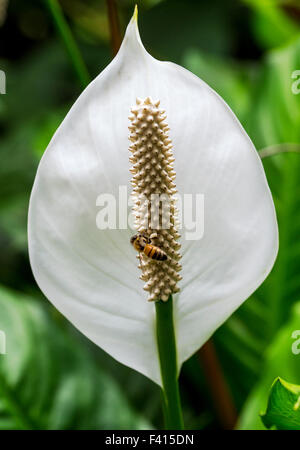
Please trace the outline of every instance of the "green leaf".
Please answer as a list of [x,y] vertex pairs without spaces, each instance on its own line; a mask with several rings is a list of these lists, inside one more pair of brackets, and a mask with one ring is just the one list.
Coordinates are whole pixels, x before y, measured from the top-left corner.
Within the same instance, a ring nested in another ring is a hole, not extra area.
[[278,429],[285,430],[300,430],[300,386],[289,383],[278,377],[274,382],[272,386],[268,402],[267,410],[265,414],[260,417],[267,428],[274,426]]
[[[300,355],[295,350],[293,344],[297,344],[294,331],[299,330],[300,318],[300,301],[294,305],[290,319],[287,324],[282,327],[274,340],[267,350],[262,356],[265,362],[260,369],[260,378],[251,393],[244,406],[239,422],[239,428],[245,430],[260,429],[264,429],[263,425],[260,419],[260,413],[264,411],[267,403],[271,384],[275,378],[287,379],[294,383],[299,382],[300,372]],[[294,406],[297,401],[294,397]]]
[[252,20],[252,24],[254,37],[261,46],[265,48],[271,48],[280,46],[292,38],[297,33],[298,29],[296,24],[284,11],[283,7],[279,4],[278,0],[244,0],[245,3],[251,8],[253,13]]
[[6,334],[6,354],[0,354],[0,429],[132,429],[149,428],[149,424],[140,417],[131,409],[119,387],[98,365],[89,348],[76,336],[66,331],[49,315],[41,304],[24,295],[15,293],[0,286],[0,329]]

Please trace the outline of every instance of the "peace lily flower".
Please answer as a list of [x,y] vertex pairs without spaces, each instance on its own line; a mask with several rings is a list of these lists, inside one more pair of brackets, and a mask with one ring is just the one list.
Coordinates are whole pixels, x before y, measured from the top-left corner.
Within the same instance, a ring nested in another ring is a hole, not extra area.
[[130,244],[132,230],[123,228],[99,230],[96,225],[97,199],[102,192],[118,197],[119,186],[126,186],[132,191],[129,169],[137,160],[128,161],[130,115],[137,98],[159,101],[166,113],[165,124],[169,131],[174,158],[171,176],[176,176],[176,190],[181,194],[204,195],[204,232],[200,239],[190,240],[185,238],[190,231],[183,220],[180,231],[182,248],[180,292],[173,294],[174,327],[177,343],[177,370],[251,294],[263,281],[271,270],[277,254],[278,242],[276,217],[270,192],[260,159],[251,141],[230,108],[208,85],[187,70],[173,63],[158,61],[148,54],[141,43],[135,14],[128,26],[122,45],[117,55],[109,65],[82,93],[53,137],[40,163],[31,195],[29,214],[29,250],[31,264],[37,283],[50,301],[86,336],[120,362],[140,372],[162,386],[162,380],[157,345],[155,303],[146,300],[135,255]]

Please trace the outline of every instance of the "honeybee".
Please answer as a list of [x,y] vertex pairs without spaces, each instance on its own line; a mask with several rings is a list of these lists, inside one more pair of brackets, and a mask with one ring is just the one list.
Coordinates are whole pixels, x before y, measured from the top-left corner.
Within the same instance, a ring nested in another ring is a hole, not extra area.
[[143,253],[148,257],[154,260],[161,261],[163,261],[167,259],[167,255],[163,250],[156,246],[152,245],[152,242],[150,238],[145,235],[141,233],[139,233],[131,237],[130,241],[133,246],[139,253]]

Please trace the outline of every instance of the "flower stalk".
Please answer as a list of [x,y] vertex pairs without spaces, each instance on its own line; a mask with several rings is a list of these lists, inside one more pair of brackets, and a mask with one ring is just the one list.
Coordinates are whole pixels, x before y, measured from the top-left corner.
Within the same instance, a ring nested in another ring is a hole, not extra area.
[[113,55],[116,55],[120,47],[122,41],[119,20],[117,6],[115,0],[106,0],[107,9],[109,25],[110,28],[111,44]]
[[0,28],[3,25],[6,19],[7,14],[8,0],[0,0]]
[[136,228],[140,235],[142,240],[149,239],[151,243],[144,252],[145,247],[138,244],[136,248],[139,252],[140,268],[142,272],[141,279],[146,282],[144,289],[149,292],[148,301],[155,301],[156,315],[156,337],[163,390],[163,409],[165,417],[165,425],[167,429],[183,429],[183,423],[178,383],[178,372],[176,341],[173,317],[173,302],[172,293],[178,292],[179,288],[177,282],[182,278],[179,274],[181,267],[178,261],[180,257],[179,251],[180,245],[177,240],[180,236],[177,230],[176,209],[174,195],[176,191],[175,179],[176,175],[173,165],[174,160],[171,141],[168,134],[169,128],[166,122],[165,111],[160,109],[160,100],[154,101],[148,97],[143,100],[138,98],[129,118],[131,122],[129,139],[132,143],[130,147],[133,178],[132,177],[135,223]]
[[184,429],[181,405],[178,383],[178,371],[177,358],[176,341],[173,318],[173,300],[171,295],[167,302],[159,301],[155,302],[156,312],[156,334],[163,388],[164,410],[166,429],[180,430]]

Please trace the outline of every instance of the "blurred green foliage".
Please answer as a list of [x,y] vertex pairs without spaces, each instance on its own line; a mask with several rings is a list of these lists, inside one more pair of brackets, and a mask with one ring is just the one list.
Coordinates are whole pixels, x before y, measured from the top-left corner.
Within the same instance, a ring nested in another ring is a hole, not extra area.
[[[292,344],[296,341],[292,337],[293,332],[299,329],[300,311],[300,304],[296,303],[292,309],[289,321],[280,329],[265,352],[264,357],[264,362],[259,379],[247,400],[240,418],[239,427],[242,429],[265,429],[258,414],[266,411],[271,386],[275,377],[280,377],[294,384],[298,384],[299,380],[300,362],[299,354],[295,354],[292,350]],[[290,405],[286,405],[287,410]]]
[[[0,329],[7,333],[7,355],[0,355],[0,429],[21,428],[144,428],[161,426],[160,396],[157,387],[142,376],[119,364],[76,332],[43,297],[32,277],[27,255],[26,224],[29,196],[38,162],[52,135],[81,90],[80,86],[62,42],[57,34],[44,0],[9,1],[6,19],[0,29],[0,68],[7,73],[7,95],[0,95],[0,309]],[[155,57],[179,63],[203,79],[223,97],[237,115],[258,149],[286,143],[300,144],[300,94],[292,93],[293,72],[300,69],[300,6],[297,0],[213,0],[209,2],[192,0],[148,0],[139,2],[141,35],[146,47]],[[292,383],[300,384],[300,355],[294,355],[291,350],[293,330],[299,329],[300,274],[300,155],[283,153],[263,160],[277,212],[280,232],[280,249],[277,261],[271,275],[261,287],[215,334],[214,339],[218,356],[239,414],[238,427],[242,429],[264,429],[259,413],[266,410],[269,391],[273,380],[279,376]],[[111,60],[105,0],[61,0],[61,5],[91,76],[96,76]],[[186,428],[213,429],[221,427],[198,357],[194,356],[184,366],[180,378]],[[134,0],[118,0],[120,22],[123,30],[132,13]]]
[[26,296],[0,287],[0,329],[5,330],[7,343],[6,354],[0,360],[0,429],[133,429],[149,429],[149,424],[133,412],[121,391],[112,378],[102,372],[101,366],[94,361],[91,354],[78,339],[71,337],[45,310],[45,306]]

